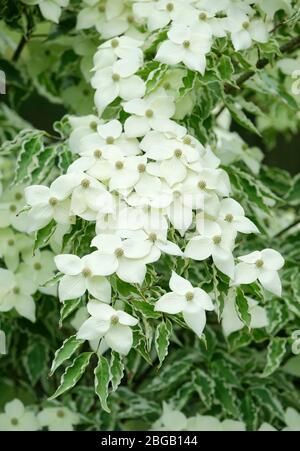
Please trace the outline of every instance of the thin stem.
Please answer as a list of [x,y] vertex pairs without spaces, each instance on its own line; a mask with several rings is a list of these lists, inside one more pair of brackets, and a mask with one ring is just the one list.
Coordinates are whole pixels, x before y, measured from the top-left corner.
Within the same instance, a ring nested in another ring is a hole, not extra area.
[[286,227],[274,236],[274,238],[277,238],[282,236],[295,227],[300,224],[300,218],[298,217],[293,223]]
[[23,49],[28,41],[28,37],[27,37],[23,35],[20,40],[18,45],[13,55],[12,60],[13,62],[17,62],[21,54]]

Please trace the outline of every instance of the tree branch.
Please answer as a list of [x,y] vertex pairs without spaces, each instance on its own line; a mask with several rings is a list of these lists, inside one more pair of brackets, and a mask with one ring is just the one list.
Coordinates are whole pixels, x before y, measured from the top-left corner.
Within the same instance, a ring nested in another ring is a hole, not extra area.
[[12,60],[14,62],[18,61],[19,57],[20,57],[22,51],[29,39],[29,38],[23,35],[13,55]]

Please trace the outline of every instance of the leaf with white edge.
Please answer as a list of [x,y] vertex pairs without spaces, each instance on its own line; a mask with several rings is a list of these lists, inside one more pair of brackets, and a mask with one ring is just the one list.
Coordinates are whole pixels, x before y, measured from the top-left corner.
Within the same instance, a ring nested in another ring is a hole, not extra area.
[[43,140],[45,133],[40,131],[35,130],[30,136],[21,143],[21,147],[18,153],[17,161],[16,162],[15,175],[13,183],[22,183],[25,181],[30,182],[33,170],[39,167],[39,155],[44,151],[44,145]]
[[65,319],[69,317],[79,306],[81,304],[82,298],[78,298],[74,300],[68,300],[64,301],[63,305],[60,312],[60,322],[59,320],[60,327],[61,327]]
[[46,288],[55,286],[62,278],[64,275],[64,274],[59,272],[56,274],[44,283],[44,284],[41,286]]
[[246,115],[242,109],[237,107],[236,103],[227,98],[226,101],[226,105],[229,110],[234,121],[236,122],[244,128],[252,133],[257,134],[258,136],[262,136],[256,127]]
[[50,239],[56,230],[57,224],[53,219],[50,223],[43,228],[37,231],[34,246],[34,251],[47,245]]
[[238,407],[238,399],[235,393],[230,386],[223,381],[224,380],[218,379],[220,380],[215,380],[215,402],[219,403],[227,414],[236,418],[240,416],[240,413]]
[[113,351],[111,356],[110,365],[110,380],[111,378],[112,391],[116,391],[116,390],[120,384],[122,379],[124,375],[124,360],[122,356],[118,353],[114,351]]
[[252,387],[251,390],[251,395],[255,398],[262,408],[263,408],[267,409],[270,413],[271,415],[275,416],[281,420],[281,422],[284,415],[284,411],[282,405],[278,399],[268,388],[262,387]]
[[107,404],[108,392],[108,388],[110,380],[110,370],[108,362],[106,358],[102,356],[98,356],[98,364],[94,371],[95,379],[95,391],[99,398],[101,403],[102,408],[107,412],[110,413],[110,410]]
[[85,340],[80,340],[76,339],[76,335],[73,335],[65,340],[62,345],[55,353],[50,372],[51,376],[61,364],[72,357],[72,356],[81,345],[84,341]]
[[215,389],[215,384],[213,378],[211,378],[209,374],[200,369],[196,369],[194,373],[194,382],[195,388],[200,398],[206,407],[209,408],[212,406]]
[[232,77],[234,73],[234,67],[232,63],[231,58],[227,55],[222,55],[218,64],[218,71],[220,75],[222,80],[229,82],[230,82]]
[[172,332],[172,323],[168,320],[165,321],[167,322],[161,322],[156,329],[155,338],[155,346],[156,350],[159,360],[159,367],[161,366],[168,353],[168,349],[170,341],[170,336]]
[[267,360],[266,365],[263,372],[261,376],[263,377],[267,377],[274,373],[279,367],[285,355],[286,351],[287,339],[283,338],[276,337],[271,340],[268,346],[267,351]]
[[246,296],[245,296],[243,291],[241,288],[237,288],[235,292],[236,294],[235,301],[235,305],[236,311],[240,320],[249,328],[250,328],[251,319],[251,315],[249,311],[249,305]]
[[74,387],[83,375],[90,361],[91,357],[94,353],[92,352],[84,352],[74,359],[71,365],[67,367],[64,373],[61,378],[60,385],[57,389],[55,393],[49,398],[51,400],[56,398],[64,393]]

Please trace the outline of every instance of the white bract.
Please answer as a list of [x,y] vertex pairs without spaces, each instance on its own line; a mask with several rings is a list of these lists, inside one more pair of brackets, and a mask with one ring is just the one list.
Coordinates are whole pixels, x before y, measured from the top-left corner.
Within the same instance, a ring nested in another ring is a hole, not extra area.
[[116,310],[112,307],[95,300],[91,300],[87,305],[88,312],[90,313],[91,317],[82,324],[77,334],[78,339],[94,340],[103,338],[106,344],[113,350],[123,355],[127,355],[132,347],[133,341],[133,336],[131,327],[137,324],[138,320],[122,310]]
[[25,407],[19,399],[15,399],[7,403],[4,408],[4,413],[0,413],[0,431],[36,431],[40,429],[39,423],[35,414]]
[[30,5],[38,5],[40,9],[41,13],[44,17],[45,19],[58,23],[62,12],[62,9],[68,6],[69,4],[69,0],[20,0],[24,3]]
[[280,253],[272,249],[266,249],[262,251],[255,251],[247,255],[239,257],[240,263],[237,264],[235,271],[234,283],[235,285],[246,284],[250,284],[258,279],[264,288],[277,296],[281,296],[282,288],[278,272],[284,266],[284,260]]
[[233,45],[236,51],[241,50],[248,49],[252,44],[252,40],[257,42],[264,43],[268,41],[268,33],[267,28],[265,24],[262,20],[253,20],[248,17],[244,12],[237,8],[231,8],[227,20],[226,29],[231,32],[231,37]]
[[171,292],[164,295],[155,303],[155,310],[171,314],[175,314],[182,313],[184,319],[187,324],[200,338],[206,323],[206,317],[205,310],[213,311],[214,307],[210,297],[205,291],[200,288],[194,288],[189,281],[180,276],[173,271],[169,284]]
[[46,427],[50,431],[71,431],[75,428],[72,427],[79,422],[79,415],[73,412],[67,407],[60,406],[58,407],[45,407],[42,411],[38,413],[37,418],[39,423],[42,427]]
[[59,255],[55,257],[55,263],[59,271],[65,274],[59,282],[59,297],[61,302],[66,300],[79,298],[87,291],[94,297],[101,300],[101,301],[109,303],[111,298],[111,287],[109,282],[104,276],[112,274],[112,268],[113,256],[104,255],[97,251],[94,252],[81,258],[75,255],[67,254]]

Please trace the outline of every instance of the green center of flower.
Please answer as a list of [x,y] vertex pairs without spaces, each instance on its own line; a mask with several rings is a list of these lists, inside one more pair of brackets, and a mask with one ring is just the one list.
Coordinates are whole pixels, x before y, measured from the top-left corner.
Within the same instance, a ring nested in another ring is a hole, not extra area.
[[264,261],[262,259],[258,259],[260,260],[257,260],[255,264],[257,268],[260,268],[264,266]]
[[111,42],[111,47],[113,48],[117,48],[119,46],[119,42],[118,39],[113,39]]
[[57,198],[53,197],[52,196],[49,200],[49,204],[52,206],[53,206],[57,205],[58,201]]
[[185,136],[187,137],[184,137],[183,142],[185,145],[191,145],[192,141],[192,140],[189,136]]
[[9,239],[7,242],[8,246],[14,246],[15,242],[13,239]]
[[198,188],[201,190],[205,190],[207,185],[205,181],[201,180],[203,181],[199,181],[198,184]]
[[92,273],[92,271],[88,268],[84,268],[82,272],[82,275],[86,278],[91,277]]
[[118,170],[120,170],[124,168],[124,163],[121,161],[117,161],[115,164],[115,168]]
[[242,25],[244,29],[247,29],[245,30],[249,29],[250,25],[251,24],[247,21],[245,21]]
[[90,128],[94,131],[98,130],[97,129],[97,125],[98,126],[97,122],[94,121],[90,123]]
[[117,248],[115,251],[115,253],[116,257],[120,258],[121,257],[124,255],[124,250],[121,248]]
[[120,80],[120,75],[116,73],[115,72],[112,76],[112,80],[115,82],[121,81]]
[[119,323],[119,319],[117,315],[113,315],[111,318],[111,320],[110,320],[112,325],[117,325]]
[[169,82],[165,82],[164,85],[164,89],[166,90],[170,90],[171,88],[171,84]]
[[220,235],[217,235],[213,237],[213,243],[216,245],[220,244],[222,239]]
[[152,232],[149,234],[149,239],[151,242],[155,242],[157,240],[157,236],[156,233]]
[[183,43],[183,47],[186,49],[188,49],[190,46],[190,41],[189,40],[185,40]]
[[100,5],[98,9],[100,13],[105,13],[105,5]]
[[18,425],[19,422],[17,418],[16,419],[15,417],[11,419],[11,424],[14,426]]
[[148,109],[145,114],[146,114],[147,119],[148,118],[152,118],[154,114],[153,110],[149,109]]
[[205,12],[201,12],[199,15],[199,19],[202,20],[206,20],[208,16],[207,15]]
[[34,269],[38,271],[39,271],[43,268],[42,267],[41,263],[37,262],[35,263],[34,264]]
[[20,294],[20,288],[18,287],[14,287],[13,289],[13,293],[17,295]]
[[225,217],[225,221],[229,222],[230,224],[232,222],[234,218],[232,214],[227,214]]
[[109,146],[110,145],[114,144],[115,140],[112,136],[110,136],[106,138],[106,142]]
[[192,292],[187,292],[185,296],[186,300],[188,301],[192,301],[194,297],[194,293]]
[[94,156],[96,159],[100,159],[102,156],[102,151],[100,149],[96,149],[94,152]]
[[58,410],[56,415],[58,416],[56,417],[62,418],[66,415],[65,414],[63,410]]
[[82,188],[86,189],[90,187],[90,180],[88,179],[83,179],[81,182],[81,184]]
[[134,22],[134,16],[133,15],[129,15],[128,17],[127,15],[127,21],[130,25],[131,24]]
[[182,150],[180,149],[176,149],[174,153],[174,154],[176,158],[180,158],[182,155]]
[[22,197],[22,193],[18,192],[15,194],[15,199],[18,201],[22,199],[23,195]]
[[13,213],[16,212],[17,208],[16,205],[12,204],[9,206],[9,210]]
[[174,191],[173,193],[173,197],[178,199],[179,197],[180,199],[181,193],[180,191],[179,191]]
[[174,7],[173,3],[168,3],[166,6],[167,11],[172,12],[174,9]]
[[139,164],[137,170],[138,168],[139,173],[144,173],[146,170],[146,165],[144,164]]

